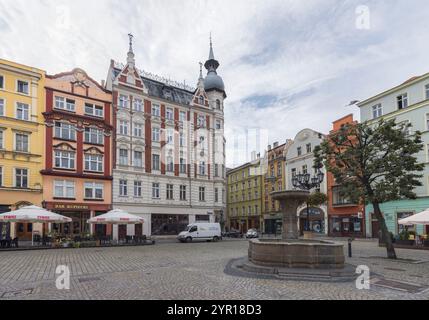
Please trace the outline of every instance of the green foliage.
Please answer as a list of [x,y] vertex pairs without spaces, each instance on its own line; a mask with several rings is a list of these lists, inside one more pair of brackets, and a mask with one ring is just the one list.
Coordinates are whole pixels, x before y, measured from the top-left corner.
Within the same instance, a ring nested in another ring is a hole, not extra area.
[[346,125],[333,134],[319,146],[315,148],[315,168],[324,164],[329,172],[333,174],[337,184],[341,186],[342,195],[350,198],[353,202],[357,203],[363,199],[371,203],[381,203],[402,198],[414,199],[416,196],[413,189],[422,185],[420,179],[422,175],[418,173],[423,170],[424,164],[419,164],[415,155],[423,149],[420,132],[416,132],[413,136],[409,136],[405,133],[411,124],[396,124],[394,120],[382,121],[373,126],[367,123],[353,124]]
[[319,192],[311,193],[307,201],[307,205],[311,207],[317,207],[326,203],[327,203],[328,199],[327,195],[323,193]]

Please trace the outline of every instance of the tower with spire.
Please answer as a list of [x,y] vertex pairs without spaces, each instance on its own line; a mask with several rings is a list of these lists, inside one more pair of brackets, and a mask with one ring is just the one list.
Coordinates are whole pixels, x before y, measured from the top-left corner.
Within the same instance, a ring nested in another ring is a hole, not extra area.
[[204,87],[206,92],[215,91],[222,93],[226,98],[224,82],[222,78],[217,74],[217,70],[220,65],[218,61],[215,59],[213,47],[212,37],[210,35],[210,44],[209,57],[207,61],[206,61],[204,65],[208,72],[204,82]]

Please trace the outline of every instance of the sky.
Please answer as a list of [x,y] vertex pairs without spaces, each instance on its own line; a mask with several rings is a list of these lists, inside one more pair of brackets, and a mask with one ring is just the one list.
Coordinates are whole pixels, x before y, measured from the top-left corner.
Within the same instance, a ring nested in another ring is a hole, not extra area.
[[98,82],[106,78],[110,59],[125,63],[128,46],[128,32],[133,34],[137,68],[195,86],[199,75],[199,62],[207,61],[209,50],[209,36],[212,32],[215,57],[220,63],[218,73],[224,80],[228,97],[225,102],[225,133],[227,141],[227,167],[234,167],[250,160],[250,153],[255,150],[263,155],[267,145],[292,139],[303,129],[308,128],[328,134],[334,120],[351,113],[359,120],[359,109],[354,106],[346,106],[353,100],[363,100],[401,83],[414,76],[429,72],[428,55],[429,7],[425,0],[173,0],[0,0],[0,57],[46,70],[50,75],[80,67]]

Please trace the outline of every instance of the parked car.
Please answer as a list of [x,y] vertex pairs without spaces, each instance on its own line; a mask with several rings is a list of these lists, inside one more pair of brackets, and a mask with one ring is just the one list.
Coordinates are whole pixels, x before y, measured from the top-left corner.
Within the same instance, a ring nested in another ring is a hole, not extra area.
[[211,241],[216,242],[222,239],[221,228],[219,223],[195,223],[187,226],[186,230],[181,232],[178,236],[177,239],[181,242],[204,241]]
[[255,229],[249,229],[246,234],[247,235],[245,235],[247,239],[254,238],[258,238],[259,234],[258,236],[258,231]]
[[222,233],[223,237],[236,238],[241,238],[242,236],[242,235],[239,231],[235,230],[231,230],[227,232]]

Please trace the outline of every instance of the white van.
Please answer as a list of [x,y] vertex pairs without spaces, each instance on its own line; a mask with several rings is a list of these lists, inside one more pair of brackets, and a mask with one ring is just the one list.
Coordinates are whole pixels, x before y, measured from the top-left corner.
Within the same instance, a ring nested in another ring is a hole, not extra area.
[[177,239],[182,242],[203,241],[212,241],[216,242],[222,239],[221,234],[221,228],[219,223],[194,223],[187,226],[186,230],[182,232],[178,235]]

